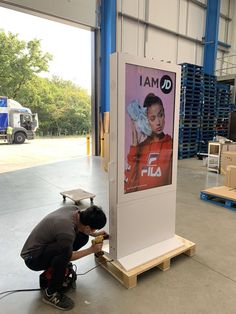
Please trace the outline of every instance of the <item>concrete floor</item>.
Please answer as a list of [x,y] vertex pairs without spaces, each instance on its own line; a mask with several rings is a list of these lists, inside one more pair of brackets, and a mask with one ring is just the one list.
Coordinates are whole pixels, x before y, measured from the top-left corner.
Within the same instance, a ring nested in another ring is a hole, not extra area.
[[86,156],[86,137],[77,136],[75,137],[65,137],[43,138],[37,138],[31,141],[26,140],[26,141],[23,145],[19,145],[15,144],[10,145],[6,143],[1,140],[0,143],[0,173],[16,170],[47,164],[51,162],[55,163],[56,162],[67,160],[77,157],[82,156]]
[[[137,287],[128,290],[101,268],[97,268],[86,275],[78,277],[77,289],[69,294],[77,304],[70,313],[83,314],[91,313],[102,314],[195,314],[231,314],[236,313],[236,212],[199,200],[199,191],[207,187],[223,184],[223,176],[207,172],[202,161],[195,159],[178,161],[178,180],[176,226],[176,234],[197,243],[196,255],[192,258],[182,255],[172,260],[170,270],[163,272],[155,268],[139,276]],[[0,173],[0,219],[1,223],[0,236],[0,292],[13,289],[32,288],[38,288],[38,277],[39,273],[28,270],[19,256],[24,241],[35,224],[49,212],[63,205],[59,192],[77,187],[82,187],[96,194],[96,203],[103,206],[104,210],[108,213],[108,188],[107,175],[103,170],[102,161],[97,157],[83,157],[6,173]],[[41,302],[40,291],[12,294],[0,300],[0,314],[38,314],[61,313],[61,312]],[[81,274],[95,265],[93,256],[88,256],[75,262]],[[84,201],[81,206],[85,206],[89,203]]]

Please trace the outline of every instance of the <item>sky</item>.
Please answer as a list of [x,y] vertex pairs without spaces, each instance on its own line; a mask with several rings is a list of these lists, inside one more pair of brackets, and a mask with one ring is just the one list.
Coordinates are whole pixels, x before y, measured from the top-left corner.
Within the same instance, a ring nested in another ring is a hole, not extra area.
[[36,38],[41,40],[41,50],[44,52],[48,52],[53,55],[53,59],[49,65],[49,74],[40,76],[48,77],[56,75],[66,80],[70,80],[81,87],[87,90],[91,96],[91,32],[86,30],[38,17],[31,15],[0,7],[0,29],[2,29],[6,32],[11,32],[15,34],[19,34],[18,38],[22,40],[28,41]]

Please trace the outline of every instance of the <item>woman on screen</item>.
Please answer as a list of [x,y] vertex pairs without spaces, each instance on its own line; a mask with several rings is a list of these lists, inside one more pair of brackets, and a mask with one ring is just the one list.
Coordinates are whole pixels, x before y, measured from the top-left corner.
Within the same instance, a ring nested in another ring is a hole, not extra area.
[[172,151],[173,145],[171,136],[164,133],[165,121],[165,110],[161,99],[153,93],[149,93],[145,98],[143,106],[146,112],[146,117],[150,128],[150,132],[146,132],[145,140],[143,133],[141,138],[136,128],[137,122],[135,122],[131,114],[129,113],[131,120],[132,142],[129,153],[127,157],[128,166],[125,172],[125,193],[133,192],[171,184],[172,180]]

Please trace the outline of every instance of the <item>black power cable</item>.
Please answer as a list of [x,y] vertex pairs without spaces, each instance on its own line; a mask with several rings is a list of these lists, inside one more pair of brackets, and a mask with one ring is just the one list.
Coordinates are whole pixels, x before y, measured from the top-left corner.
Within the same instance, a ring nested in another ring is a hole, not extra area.
[[[22,289],[10,290],[2,292],[0,292],[0,295],[3,295],[0,299],[1,300],[6,297],[14,293],[22,292],[26,292],[39,291],[42,289],[38,288],[36,289]],[[85,275],[91,271],[103,265],[99,264],[95,266],[87,271],[83,273],[79,273],[75,274],[78,276],[82,276]],[[111,263],[109,262],[115,261],[113,259],[111,260],[107,260],[106,263]],[[77,268],[75,264],[76,269],[77,271]]]
[[[75,275],[81,276],[85,275],[91,271],[97,268],[102,266],[102,264],[99,264],[95,266],[87,271],[83,273],[78,273]],[[114,261],[113,259],[109,260],[106,260],[106,263],[110,263]]]
[[0,295],[5,294],[4,296],[0,297],[0,300],[6,297],[11,294],[19,292],[27,292],[34,291],[38,291],[42,290],[38,288],[36,289],[20,289],[5,291],[0,293]]

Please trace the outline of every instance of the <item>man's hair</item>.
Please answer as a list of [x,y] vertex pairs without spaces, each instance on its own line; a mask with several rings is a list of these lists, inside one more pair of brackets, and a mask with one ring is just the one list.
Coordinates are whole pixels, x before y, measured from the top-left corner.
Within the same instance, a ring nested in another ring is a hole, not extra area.
[[80,222],[85,226],[90,226],[91,229],[100,229],[104,227],[107,221],[106,215],[105,214],[101,208],[101,207],[94,205],[91,206],[86,209],[87,210],[80,211]]
[[143,107],[149,108],[152,105],[156,104],[160,104],[162,107],[164,111],[164,108],[162,100],[157,96],[153,93],[149,93],[146,97],[144,101],[144,103]]

